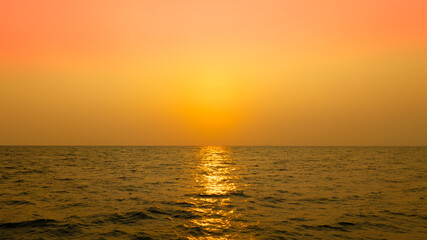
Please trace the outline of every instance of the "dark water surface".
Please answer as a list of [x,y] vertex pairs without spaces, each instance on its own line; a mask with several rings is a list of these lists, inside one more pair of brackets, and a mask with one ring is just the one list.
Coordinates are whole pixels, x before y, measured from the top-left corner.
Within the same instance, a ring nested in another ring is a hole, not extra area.
[[427,147],[152,147],[5,147],[0,147],[0,239],[427,239],[427,185],[426,181],[427,161]]

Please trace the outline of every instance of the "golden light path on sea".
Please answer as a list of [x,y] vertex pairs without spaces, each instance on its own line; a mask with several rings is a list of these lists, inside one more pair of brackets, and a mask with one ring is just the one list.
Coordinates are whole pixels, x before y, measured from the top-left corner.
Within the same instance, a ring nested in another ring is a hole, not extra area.
[[209,236],[196,237],[192,236],[188,239],[206,239],[211,240],[216,239],[229,239],[233,237],[228,234],[224,234],[231,226],[231,220],[237,216],[234,209],[229,207],[231,203],[230,194],[238,190],[236,183],[237,176],[232,173],[236,170],[232,163],[233,161],[230,157],[230,152],[224,147],[211,146],[200,149],[200,155],[197,174],[195,176],[195,180],[200,189],[198,196],[191,199],[196,203],[196,207],[192,208],[191,211],[202,216],[200,219],[193,219],[191,222],[197,227],[208,233]]

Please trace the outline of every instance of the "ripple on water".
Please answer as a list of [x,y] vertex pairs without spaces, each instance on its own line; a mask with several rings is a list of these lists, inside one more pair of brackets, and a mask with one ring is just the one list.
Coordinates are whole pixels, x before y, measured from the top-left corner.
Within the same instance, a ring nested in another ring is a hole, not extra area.
[[0,160],[3,164],[0,175],[0,239],[228,239],[358,239],[362,238],[377,239],[426,239],[427,213],[427,188],[425,180],[427,148],[301,147],[0,147]]

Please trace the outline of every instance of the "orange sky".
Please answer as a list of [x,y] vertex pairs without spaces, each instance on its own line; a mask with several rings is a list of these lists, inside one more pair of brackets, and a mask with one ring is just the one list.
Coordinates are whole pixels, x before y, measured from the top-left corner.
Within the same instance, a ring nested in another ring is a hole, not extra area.
[[52,0],[19,0],[0,2],[0,144],[111,145],[421,145],[427,145],[427,1],[367,0],[353,1],[331,0],[276,0],[257,1],[247,0],[186,1],[164,0],[153,1],[121,0],[62,1]]

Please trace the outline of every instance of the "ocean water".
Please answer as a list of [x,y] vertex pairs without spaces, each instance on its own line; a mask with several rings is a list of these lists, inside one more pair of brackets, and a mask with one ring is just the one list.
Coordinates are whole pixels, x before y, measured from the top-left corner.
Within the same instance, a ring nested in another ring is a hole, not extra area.
[[180,147],[36,147],[2,146],[0,152],[0,239],[427,239],[427,184],[426,180],[427,162],[427,147]]

